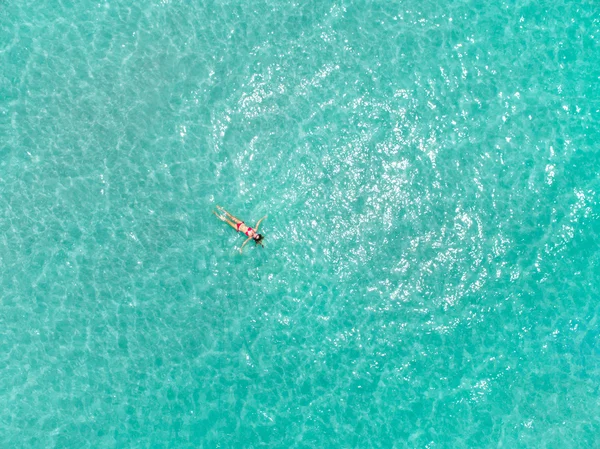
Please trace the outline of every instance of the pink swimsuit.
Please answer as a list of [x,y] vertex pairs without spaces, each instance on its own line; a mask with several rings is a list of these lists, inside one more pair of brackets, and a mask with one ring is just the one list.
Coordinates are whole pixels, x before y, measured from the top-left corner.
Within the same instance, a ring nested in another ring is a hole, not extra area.
[[[245,235],[249,237],[250,237],[250,234],[248,234],[252,231],[255,231],[250,227],[249,226],[245,232]],[[240,228],[241,224],[244,224],[244,222],[239,222],[241,223],[237,223],[237,231],[240,232]]]

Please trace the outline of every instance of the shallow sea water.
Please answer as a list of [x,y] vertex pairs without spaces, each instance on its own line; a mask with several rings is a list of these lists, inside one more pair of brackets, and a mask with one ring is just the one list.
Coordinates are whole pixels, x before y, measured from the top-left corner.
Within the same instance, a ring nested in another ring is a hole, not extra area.
[[[299,2],[265,1],[147,2],[30,1],[0,2],[0,448],[591,448],[600,445],[600,346],[599,265],[600,18],[596,2],[369,1]],[[251,224],[264,215],[265,249],[249,244],[243,256],[235,250],[244,240],[210,213],[218,203]]]

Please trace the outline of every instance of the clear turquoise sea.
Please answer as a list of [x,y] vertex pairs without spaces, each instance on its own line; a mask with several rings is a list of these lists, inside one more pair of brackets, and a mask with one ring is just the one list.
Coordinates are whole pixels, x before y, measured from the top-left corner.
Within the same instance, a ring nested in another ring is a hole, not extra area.
[[[552,448],[600,448],[600,4],[592,0],[440,1],[351,0],[288,2],[280,0],[130,1],[0,0],[0,449],[183,448],[187,449]],[[248,244],[242,256],[237,250],[244,238],[211,214],[218,203],[251,225],[263,216],[264,249]]]

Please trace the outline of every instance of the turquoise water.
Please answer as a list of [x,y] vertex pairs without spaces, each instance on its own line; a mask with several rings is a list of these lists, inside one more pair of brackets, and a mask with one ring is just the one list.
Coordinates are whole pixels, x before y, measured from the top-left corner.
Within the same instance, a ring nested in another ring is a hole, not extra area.
[[[596,2],[539,1],[535,2],[336,1],[332,2],[228,1],[85,2],[0,2],[0,448],[591,448],[600,445],[600,346],[599,265],[600,18]],[[249,244],[242,256],[235,250],[244,240],[210,213],[219,203],[251,224],[264,215],[265,249]]]

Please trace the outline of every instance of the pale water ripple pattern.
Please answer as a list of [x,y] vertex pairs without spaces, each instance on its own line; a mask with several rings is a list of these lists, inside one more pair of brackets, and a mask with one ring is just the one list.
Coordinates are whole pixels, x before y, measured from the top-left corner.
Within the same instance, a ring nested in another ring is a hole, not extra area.
[[[143,5],[128,1],[19,0],[0,4],[0,448],[586,448],[597,447],[600,433],[599,179],[600,159],[600,18],[596,2],[559,0],[532,2],[334,0],[327,2],[153,0]],[[265,249],[249,246],[242,257],[235,250],[243,240],[210,213],[218,203],[252,223],[264,214]]]

